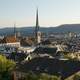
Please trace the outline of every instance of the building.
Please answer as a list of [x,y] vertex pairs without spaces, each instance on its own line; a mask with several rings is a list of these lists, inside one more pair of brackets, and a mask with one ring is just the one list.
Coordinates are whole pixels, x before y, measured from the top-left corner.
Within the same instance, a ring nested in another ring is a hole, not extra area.
[[6,36],[8,37],[4,37],[0,42],[0,52],[1,54],[7,56],[5,57],[9,57],[9,56],[12,52],[16,52],[18,47],[20,47],[20,43],[16,38],[15,36]]
[[6,56],[9,56],[9,53],[16,52],[17,48],[21,47],[20,46],[20,43],[15,36],[6,36],[8,37],[4,37],[0,42],[0,52],[6,54]]
[[[32,72],[35,74],[37,73],[38,74],[46,73],[50,75],[55,75],[56,73],[57,76],[61,76],[61,80],[69,80],[67,79],[72,80],[74,80],[70,78],[74,77],[71,75],[74,75],[76,73],[80,74],[80,62],[78,61],[74,61],[68,60],[64,61],[63,59],[63,61],[50,58],[38,57],[40,58],[35,58],[27,62],[27,61],[22,63],[22,64],[17,65],[15,70],[14,71],[14,78],[17,80],[26,76],[27,73],[31,71]],[[79,78],[78,80],[80,80]]]
[[20,43],[15,36],[6,36],[8,37],[4,37],[0,44],[0,46],[5,46],[16,47],[20,47]]
[[39,26],[38,13],[38,8],[37,10],[36,18],[36,22],[35,33],[35,43],[38,44],[41,42],[41,32],[39,30]]
[[28,54],[34,51],[35,49],[35,47],[31,46],[33,47],[24,47],[22,46],[18,48],[18,52],[23,52]]

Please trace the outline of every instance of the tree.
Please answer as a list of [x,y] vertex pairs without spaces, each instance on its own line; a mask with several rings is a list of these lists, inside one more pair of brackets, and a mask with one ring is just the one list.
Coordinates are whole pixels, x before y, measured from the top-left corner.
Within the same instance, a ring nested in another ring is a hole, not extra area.
[[39,76],[38,78],[38,75],[37,75],[32,72],[28,72],[26,75],[25,80],[38,80]]
[[11,77],[11,72],[14,68],[15,66],[15,62],[11,61],[13,60],[9,60],[4,56],[0,55],[0,80],[12,80],[10,79]]
[[80,75],[74,75],[73,80],[80,80]]
[[46,73],[36,74],[32,72],[31,72],[27,73],[27,74],[24,80],[60,80],[60,78],[56,76],[47,74]]
[[60,78],[54,75],[50,75],[45,73],[41,73],[39,79],[37,80],[60,80]]

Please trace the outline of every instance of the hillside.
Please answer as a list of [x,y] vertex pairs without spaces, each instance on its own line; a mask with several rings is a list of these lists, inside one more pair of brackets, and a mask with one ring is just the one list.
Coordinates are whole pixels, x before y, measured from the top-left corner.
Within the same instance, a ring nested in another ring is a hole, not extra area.
[[[61,25],[56,27],[40,27],[40,31],[46,33],[56,33],[69,32],[80,32],[80,24],[63,24],[65,25]],[[34,33],[35,29],[35,27],[33,26],[29,26],[31,27],[24,27],[18,28],[15,30],[19,32],[23,35],[29,35]],[[4,28],[0,29],[0,35],[7,35],[15,33],[14,32],[14,28],[11,28],[7,27],[9,28]]]

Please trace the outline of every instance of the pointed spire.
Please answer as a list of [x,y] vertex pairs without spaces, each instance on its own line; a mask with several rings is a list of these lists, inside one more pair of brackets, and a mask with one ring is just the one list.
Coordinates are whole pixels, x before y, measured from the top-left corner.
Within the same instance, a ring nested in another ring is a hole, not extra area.
[[16,38],[16,23],[14,23],[14,35]]
[[36,28],[37,32],[39,29],[39,25],[38,14],[38,9],[37,7],[36,18]]
[[16,32],[16,24],[14,22],[14,35]]
[[39,26],[38,14],[38,9],[37,7],[36,16],[36,22],[35,31],[35,35],[36,43],[38,43],[37,40],[38,36]]

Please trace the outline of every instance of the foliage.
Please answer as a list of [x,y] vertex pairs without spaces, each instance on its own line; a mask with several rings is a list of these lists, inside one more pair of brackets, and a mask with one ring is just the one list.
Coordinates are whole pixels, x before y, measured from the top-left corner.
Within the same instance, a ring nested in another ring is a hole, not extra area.
[[60,80],[60,78],[56,76],[52,75],[49,75],[45,73],[37,74],[35,74],[31,72],[29,72],[28,74],[27,72],[25,79],[23,80]]
[[38,80],[38,75],[35,74],[31,72],[30,72],[28,73],[27,74],[25,80]]
[[52,75],[53,76],[43,73],[41,74],[40,75],[39,80],[60,80],[59,77]]
[[73,80],[80,80],[80,75],[74,75]]
[[0,80],[10,80],[11,74],[11,72],[15,66],[15,62],[12,61],[7,59],[5,56],[0,55]]

